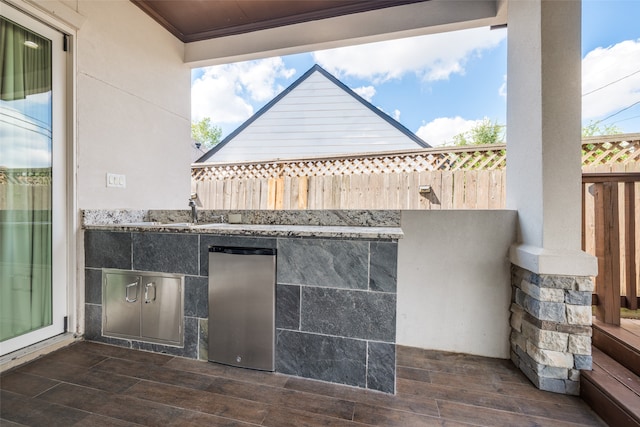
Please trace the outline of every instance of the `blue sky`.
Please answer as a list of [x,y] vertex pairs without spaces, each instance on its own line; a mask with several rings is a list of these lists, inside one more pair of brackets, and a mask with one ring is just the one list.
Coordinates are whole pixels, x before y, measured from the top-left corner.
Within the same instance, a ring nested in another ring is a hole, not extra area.
[[[508,30],[481,28],[469,30],[258,60],[192,70],[192,119],[197,120],[207,116],[223,130],[224,138],[316,63],[320,65],[362,96],[434,146],[449,143],[454,135],[467,130],[485,117],[504,125],[506,121],[506,55]],[[640,16],[640,0],[583,0],[583,124],[600,120],[605,125],[616,125],[624,132],[640,132],[640,26],[637,21]]]

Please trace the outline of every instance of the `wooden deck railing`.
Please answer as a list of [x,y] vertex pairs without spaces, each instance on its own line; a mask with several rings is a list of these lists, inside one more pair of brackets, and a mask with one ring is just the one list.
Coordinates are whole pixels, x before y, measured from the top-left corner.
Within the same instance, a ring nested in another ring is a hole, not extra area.
[[594,298],[597,319],[610,324],[620,325],[620,306],[634,310],[638,309],[638,248],[640,244],[636,231],[640,225],[640,173],[584,173],[583,178],[583,229],[582,242],[584,250],[596,256],[598,260],[598,273]]

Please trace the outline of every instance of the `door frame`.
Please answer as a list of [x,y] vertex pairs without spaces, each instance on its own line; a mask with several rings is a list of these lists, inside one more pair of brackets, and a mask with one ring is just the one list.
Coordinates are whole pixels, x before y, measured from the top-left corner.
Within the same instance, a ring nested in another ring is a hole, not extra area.
[[[75,145],[75,29],[50,17],[38,9],[20,0],[0,0],[0,15],[52,40],[52,90],[57,92],[52,98],[52,110],[53,114],[52,131],[53,144],[52,153],[52,291],[53,324],[0,343],[0,357],[4,358],[7,354],[21,350],[20,354],[29,353],[24,349],[34,346],[40,351],[46,347],[46,341],[67,332],[78,332],[79,316],[77,301],[76,272],[77,259],[76,250],[76,230],[78,221],[75,214],[77,207],[76,199],[75,170],[76,166]],[[67,50],[63,50],[65,34]]]

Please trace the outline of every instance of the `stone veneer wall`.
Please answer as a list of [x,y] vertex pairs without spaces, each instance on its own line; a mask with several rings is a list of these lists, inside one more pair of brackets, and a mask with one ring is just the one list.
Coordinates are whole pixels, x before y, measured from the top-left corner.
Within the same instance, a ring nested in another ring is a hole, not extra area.
[[[208,246],[216,245],[277,248],[276,323],[276,371],[283,373],[377,390],[389,393],[395,393],[395,350],[397,255],[397,242],[389,240],[361,240],[220,236],[205,234],[137,232],[86,230],[85,238],[85,338],[121,346],[204,360],[208,360]],[[184,327],[184,348],[102,336],[102,268],[185,274]]]
[[591,348],[592,323],[591,302],[594,281],[589,277],[583,277],[548,275],[539,275],[512,264],[512,299],[510,323],[512,328],[511,337],[511,359],[539,389],[558,393],[579,395],[579,370],[591,370],[592,363]]

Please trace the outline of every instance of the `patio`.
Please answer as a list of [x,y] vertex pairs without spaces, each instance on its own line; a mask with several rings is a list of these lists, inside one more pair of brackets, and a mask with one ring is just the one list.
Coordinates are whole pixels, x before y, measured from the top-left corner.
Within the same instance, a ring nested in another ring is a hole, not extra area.
[[[55,319],[45,338],[29,335],[27,344],[14,342],[14,350],[66,331],[81,337],[87,332],[85,307],[93,302],[85,296],[84,236],[78,214],[87,209],[185,209],[189,188],[189,153],[180,142],[188,139],[190,118],[189,99],[190,68],[260,58],[266,55],[303,51],[482,26],[509,24],[507,105],[510,145],[507,203],[517,241],[486,240],[503,249],[475,251],[503,264],[498,270],[485,263],[462,263],[459,255],[431,257],[432,263],[414,261],[409,265],[441,269],[446,280],[427,283],[410,268],[398,268],[408,275],[397,282],[427,296],[411,299],[414,317],[407,317],[395,343],[483,354],[480,349],[509,352],[508,328],[509,267],[532,279],[522,308],[558,308],[549,317],[546,309],[527,312],[530,337],[522,337],[521,357],[536,356],[535,372],[553,372],[555,378],[534,378],[540,388],[550,385],[574,394],[577,390],[577,370],[592,365],[584,350],[590,349],[590,308],[583,297],[592,291],[590,278],[596,274],[596,259],[580,250],[580,163],[578,150],[580,111],[580,2],[510,2],[507,15],[506,0],[485,0],[462,3],[421,1],[396,8],[317,21],[187,43],[174,37],[130,2],[8,0],[2,1],[3,12],[35,31],[51,31],[58,46],[55,93],[66,94],[53,111],[61,134],[56,136],[56,207],[53,218],[59,219],[53,265],[60,266]],[[200,424],[213,425],[317,425],[366,424],[391,425],[603,425],[581,399],[539,391],[508,361],[398,348],[398,395],[392,396],[279,375],[236,370],[160,354],[145,353],[84,342],[2,374],[2,425],[63,425]],[[464,220],[467,213],[442,212],[435,220],[415,218],[413,229],[455,231],[456,238],[424,239],[433,249],[463,247],[468,250],[485,241],[470,239],[466,227],[491,234],[510,231],[492,218],[479,218],[477,224],[490,223],[493,227],[481,227]],[[558,365],[540,337],[559,329],[571,331],[583,348],[564,348]],[[452,297],[450,283],[466,298],[476,294],[487,296],[485,284],[503,296],[488,303],[464,304]],[[568,301],[546,301],[538,296],[557,293],[537,282],[570,287]],[[448,303],[465,308],[468,322],[444,322]],[[109,188],[104,179],[114,173],[126,178],[127,187]],[[437,305],[437,321],[421,321],[425,304]],[[455,227],[428,229],[433,222],[452,221]],[[486,316],[487,326],[479,322],[478,306],[498,320]],[[406,243],[419,234],[406,232]],[[470,351],[451,345],[472,345]],[[494,336],[504,349],[486,338]]]
[[60,426],[82,425],[101,426],[150,425],[301,426],[341,426],[354,425],[403,426],[465,426],[601,426],[605,425],[580,398],[537,390],[510,361],[399,346],[397,395],[390,395],[343,386],[282,375],[242,369],[88,342],[80,342],[4,374],[1,381],[2,397],[0,420],[1,425]]

